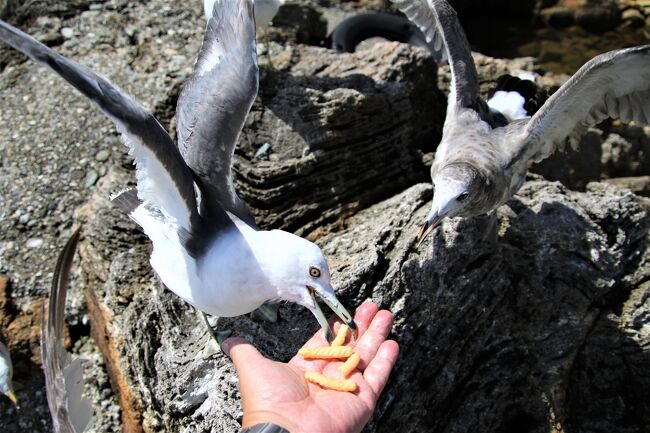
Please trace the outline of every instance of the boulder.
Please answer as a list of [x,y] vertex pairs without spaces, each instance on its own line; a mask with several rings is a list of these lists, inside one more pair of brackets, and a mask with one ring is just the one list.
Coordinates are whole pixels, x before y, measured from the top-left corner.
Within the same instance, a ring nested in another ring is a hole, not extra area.
[[[649,413],[642,402],[648,401],[650,384],[643,372],[648,361],[648,333],[644,331],[648,308],[650,268],[646,248],[650,223],[645,204],[631,192],[602,184],[590,184],[586,193],[572,192],[556,182],[533,179],[526,183],[519,194],[493,216],[446,221],[421,248],[416,247],[414,232],[428,210],[431,191],[429,184],[416,185],[347,219],[346,223],[316,240],[329,259],[340,300],[352,309],[368,297],[396,314],[392,337],[401,344],[399,361],[366,432],[392,432],[515,431],[546,432],[550,425],[612,431],[625,420],[628,432],[642,432]],[[150,247],[131,221],[109,206],[103,193],[96,195],[78,215],[87,220],[81,253],[94,336],[102,345],[123,409],[125,431],[205,431],[238,432],[242,414],[237,389],[237,379],[229,360],[213,346],[198,313],[160,285],[147,264]],[[217,322],[252,341],[265,355],[287,361],[318,326],[309,311],[292,304],[282,304],[276,324],[258,323],[246,316]],[[100,191],[127,174],[116,172],[101,180]],[[604,379],[593,382],[596,365]]]

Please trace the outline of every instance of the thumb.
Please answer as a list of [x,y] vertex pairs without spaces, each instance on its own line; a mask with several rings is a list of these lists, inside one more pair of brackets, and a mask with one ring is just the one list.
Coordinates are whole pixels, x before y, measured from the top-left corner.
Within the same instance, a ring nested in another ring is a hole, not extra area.
[[257,370],[258,371],[259,367],[256,367],[260,361],[267,360],[264,356],[260,354],[256,348],[245,339],[238,337],[233,337],[225,340],[222,344],[222,350],[231,358],[239,376],[246,376],[253,373]]

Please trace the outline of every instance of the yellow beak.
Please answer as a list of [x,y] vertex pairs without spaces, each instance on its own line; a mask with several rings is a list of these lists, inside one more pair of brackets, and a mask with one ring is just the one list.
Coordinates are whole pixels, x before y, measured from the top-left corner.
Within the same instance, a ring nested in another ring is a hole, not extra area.
[[18,406],[18,401],[15,393],[11,390],[6,393],[7,397],[12,401],[15,406]]

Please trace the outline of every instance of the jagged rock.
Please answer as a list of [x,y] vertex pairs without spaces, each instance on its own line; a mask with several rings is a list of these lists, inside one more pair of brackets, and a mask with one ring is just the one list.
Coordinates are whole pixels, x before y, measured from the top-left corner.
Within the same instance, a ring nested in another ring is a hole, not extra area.
[[630,190],[636,194],[641,196],[650,197],[650,176],[638,176],[634,177],[621,177],[617,178],[605,179],[604,182],[610,184],[615,185],[622,188],[626,188]]
[[[446,107],[445,100],[435,86],[435,68],[431,58],[425,51],[396,43],[381,43],[368,50],[350,54],[339,54],[329,50],[306,46],[293,47],[274,57],[277,70],[262,70],[260,84],[260,96],[254,105],[245,125],[236,153],[234,168],[238,190],[265,226],[282,227],[305,233],[400,191],[406,186],[428,178],[428,169],[424,166],[419,148],[439,142],[440,128]],[[268,142],[263,158],[255,155]]]
[[[393,432],[512,431],[547,432],[550,425],[613,429],[625,417],[628,432],[643,432],[643,421],[649,414],[641,402],[648,400],[650,383],[643,372],[648,361],[647,302],[638,302],[648,297],[649,257],[646,248],[650,220],[636,195],[602,184],[591,184],[587,193],[570,192],[558,183],[532,180],[495,216],[447,221],[433,236],[433,246],[415,247],[414,232],[428,210],[431,189],[427,184],[417,185],[348,219],[344,227],[317,240],[328,256],[339,296],[346,305],[353,307],[370,297],[396,314],[393,336],[401,345],[400,359],[367,432]],[[135,420],[141,422],[143,431],[204,431],[237,432],[241,415],[235,374],[227,358],[210,348],[209,338],[196,312],[173,294],[161,288],[146,263],[150,247],[131,222],[111,207],[100,193],[81,212],[89,219],[82,245],[82,265],[92,290],[87,293],[95,325],[103,323],[110,367],[118,370],[120,394],[130,396]],[[246,317],[219,322],[250,338],[261,351],[276,359],[287,360],[318,326],[308,311],[294,305],[282,305],[278,324],[259,324]],[[593,383],[588,380],[595,365],[607,364],[601,373],[616,380]],[[582,410],[584,401],[592,398],[599,409]],[[611,397],[601,399],[600,386],[606,386]],[[614,411],[604,410],[611,400],[619,401]]]

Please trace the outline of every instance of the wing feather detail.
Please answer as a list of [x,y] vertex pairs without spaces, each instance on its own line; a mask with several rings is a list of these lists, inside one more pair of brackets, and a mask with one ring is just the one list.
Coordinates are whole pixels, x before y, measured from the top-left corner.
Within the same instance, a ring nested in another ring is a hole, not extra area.
[[230,0],[232,1],[212,3],[213,8],[207,24],[203,43],[193,72],[182,91],[177,105],[178,145],[183,158],[191,169],[205,196],[201,200],[201,215],[209,214],[214,206],[219,205],[254,227],[254,218],[245,203],[237,195],[232,182],[231,165],[235,147],[246,117],[255,99],[258,89],[258,70],[255,40],[255,22],[252,2],[248,0]]
[[89,401],[82,397],[83,389],[83,367],[80,359],[71,360],[70,354],[64,348],[64,330],[65,304],[70,272],[80,234],[78,228],[66,243],[57,260],[49,298],[47,312],[44,312],[41,327],[41,351],[45,376],[46,388],[48,404],[53,420],[54,431],[58,433],[82,433],[89,422],[92,415],[92,408]]
[[551,155],[556,149],[561,148],[568,142],[572,147],[576,147],[582,134],[589,128],[608,118],[620,119],[625,122],[633,121],[639,124],[649,124],[650,118],[650,45],[607,52],[594,58],[581,67],[558,91],[553,94],[524,127],[512,151],[512,160],[531,160],[539,161]]

